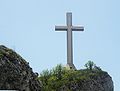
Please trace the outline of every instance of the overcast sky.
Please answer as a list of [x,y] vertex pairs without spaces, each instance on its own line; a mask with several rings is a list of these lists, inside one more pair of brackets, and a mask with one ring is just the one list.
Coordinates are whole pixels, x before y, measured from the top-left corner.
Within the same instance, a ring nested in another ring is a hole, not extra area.
[[0,0],[0,44],[8,47],[13,49],[22,56],[25,60],[29,62],[34,71],[39,73],[43,70],[48,68],[49,69],[60,63],[64,65],[66,64],[66,32],[55,32],[55,25],[65,25],[66,23],[66,12],[72,12],[73,16],[73,25],[80,25],[84,26],[85,30],[84,32],[78,31],[80,32],[74,32],[73,34],[74,56],[74,63],[78,70],[84,68],[84,64],[89,60],[93,61],[104,70],[108,72],[111,75],[115,85],[115,91],[119,91],[120,87],[120,75],[119,71],[120,67],[120,0]]

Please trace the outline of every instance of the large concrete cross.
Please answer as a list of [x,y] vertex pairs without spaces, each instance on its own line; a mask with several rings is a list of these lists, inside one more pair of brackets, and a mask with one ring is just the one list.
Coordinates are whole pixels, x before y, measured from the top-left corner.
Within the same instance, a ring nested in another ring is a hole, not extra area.
[[67,23],[66,21],[67,25],[68,26],[55,26],[55,30],[58,31],[67,31],[67,66],[71,69],[76,69],[73,63],[73,51],[72,38],[72,31],[84,31],[84,28],[80,26],[72,26],[72,14],[73,13],[70,12],[66,13],[66,17],[67,21],[66,19]]

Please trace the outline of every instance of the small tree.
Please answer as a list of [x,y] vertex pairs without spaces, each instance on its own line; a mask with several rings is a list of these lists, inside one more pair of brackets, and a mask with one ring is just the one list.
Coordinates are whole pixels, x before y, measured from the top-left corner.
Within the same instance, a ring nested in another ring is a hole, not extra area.
[[95,66],[94,62],[92,61],[88,61],[85,65],[86,68],[90,70],[92,70]]
[[51,72],[47,69],[48,70],[43,70],[41,74],[40,73],[40,78],[42,82],[45,82],[42,84],[47,85],[49,77],[51,76]]
[[58,65],[53,69],[53,74],[58,78],[56,79],[61,80],[62,78],[62,74],[64,73],[64,69],[62,65],[60,64]]

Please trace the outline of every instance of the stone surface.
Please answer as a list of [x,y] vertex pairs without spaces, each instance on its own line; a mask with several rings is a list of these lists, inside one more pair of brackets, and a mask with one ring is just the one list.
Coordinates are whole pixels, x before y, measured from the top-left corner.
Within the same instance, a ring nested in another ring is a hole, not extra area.
[[0,45],[0,87],[1,91],[3,89],[8,89],[6,90],[12,89],[22,91],[41,91],[41,85],[37,78],[38,78],[38,74],[33,72],[31,67],[30,67],[28,62],[25,61],[22,57],[12,50],[2,45]]
[[90,78],[74,82],[70,82],[69,84],[63,86],[58,90],[61,91],[70,91],[68,90],[73,91],[114,91],[114,88],[112,79],[108,73],[106,72],[101,72],[102,74],[97,75],[99,74],[97,74],[93,76],[91,74]]

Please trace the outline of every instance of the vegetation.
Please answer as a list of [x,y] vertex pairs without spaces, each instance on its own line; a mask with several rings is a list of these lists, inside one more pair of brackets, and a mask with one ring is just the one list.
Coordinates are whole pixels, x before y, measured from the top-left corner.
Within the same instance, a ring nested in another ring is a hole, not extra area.
[[100,67],[96,66],[96,64],[92,61],[89,60],[84,66],[89,70],[92,70],[90,71],[95,70],[102,71]]
[[[92,78],[90,77],[94,77],[99,75],[104,72],[98,67],[96,66],[95,65],[92,61],[87,61],[89,62],[85,64],[85,67],[88,69],[76,70],[69,70],[62,66],[61,64],[56,66],[56,67],[51,70],[47,70],[49,69],[43,71],[40,75],[39,79],[42,83],[43,87],[43,91],[58,91],[59,88],[60,90],[60,87],[68,85],[71,83],[76,83],[82,81],[88,80]],[[67,91],[71,91],[70,89]]]
[[85,65],[86,68],[90,70],[92,70],[95,66],[94,62],[92,61],[88,61]]

